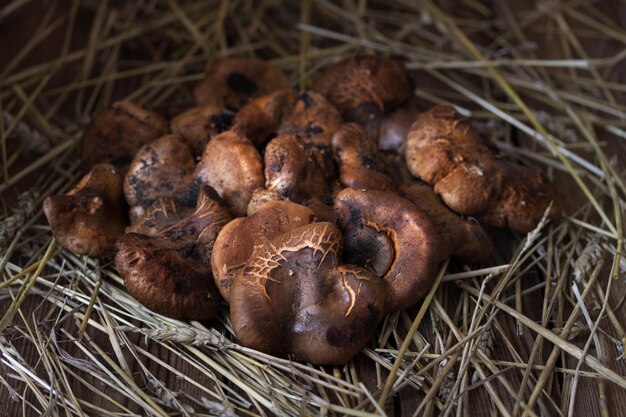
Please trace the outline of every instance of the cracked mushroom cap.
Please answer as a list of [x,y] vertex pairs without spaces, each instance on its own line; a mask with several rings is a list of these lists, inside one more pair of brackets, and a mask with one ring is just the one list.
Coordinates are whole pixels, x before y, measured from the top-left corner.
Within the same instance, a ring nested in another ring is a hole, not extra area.
[[180,137],[173,135],[166,135],[142,147],[134,157],[124,181],[124,193],[129,206],[148,206],[154,201],[162,197],[177,197],[183,199],[189,198],[186,194],[192,189],[193,175],[196,167],[196,163],[191,149]]
[[347,363],[369,340],[382,316],[385,290],[383,281],[370,271],[359,267],[340,264],[341,232],[334,223],[311,223],[275,237],[255,249],[252,256],[233,281],[231,289],[231,319],[236,336],[243,345],[266,353],[292,356],[297,360],[307,361],[319,365],[335,365]]
[[131,225],[126,228],[126,233],[136,233],[153,236],[179,222],[183,219],[189,216],[195,211],[195,207],[189,206],[172,197],[164,197],[156,200],[147,207],[139,206],[132,207],[130,211]]
[[346,122],[355,122],[361,124],[373,135],[377,133],[378,125],[383,114],[392,110],[407,100],[413,93],[412,82],[403,63],[396,59],[379,56],[358,56],[342,60],[323,69],[313,82],[312,90],[325,96],[342,114]]
[[283,71],[268,62],[254,58],[218,58],[207,72],[205,78],[195,86],[193,93],[198,105],[211,105],[237,111],[252,98],[260,96],[276,90],[287,88],[289,84],[289,80]]
[[92,169],[68,194],[48,197],[43,201],[43,211],[59,244],[77,254],[101,257],[108,257],[113,255],[115,242],[123,234],[128,223],[127,212],[128,208],[124,199],[122,187],[123,178],[113,165],[107,164],[95,164]]
[[344,124],[333,136],[332,143],[336,159],[339,165],[339,180],[343,186],[361,189],[395,190],[396,186],[392,180],[380,170],[377,158],[377,149],[372,137],[359,125],[354,123]]
[[400,187],[401,194],[413,202],[429,216],[440,235],[442,246],[441,261],[452,255],[465,263],[478,263],[486,261],[491,255],[494,249],[494,244],[492,239],[478,223],[461,217],[446,207],[430,185],[419,182],[406,183]]
[[194,155],[202,155],[205,146],[211,138],[229,129],[231,122],[232,116],[224,112],[223,108],[217,107],[210,105],[205,105],[189,109],[173,118],[170,123],[172,133],[179,136],[192,148]]
[[[471,127],[468,120],[449,106],[435,106],[419,116],[412,126],[407,139],[407,164],[413,175],[434,186],[435,191],[449,208],[460,214],[471,215],[481,222],[490,224],[497,227],[507,227],[518,232],[525,233],[533,229],[539,222],[551,202],[555,200],[555,193],[552,185],[545,176],[528,168],[496,158],[489,146]],[[555,204],[548,215],[550,219],[557,219],[561,212]]]
[[264,187],[265,179],[263,171],[263,162],[259,153],[252,143],[245,137],[231,130],[214,137],[207,145],[194,174],[196,182],[207,184],[214,188],[225,202],[233,214],[237,217],[246,216],[247,206],[254,192],[258,189]]
[[248,216],[235,219],[227,224],[222,230],[218,236],[214,246],[211,261],[212,269],[216,284],[224,299],[229,303],[230,297],[230,290],[232,279],[253,253],[254,247],[266,242],[276,236],[298,227],[308,224],[313,221],[314,214],[312,210],[304,206],[287,201],[271,201],[260,207],[255,213]]
[[210,187],[204,187],[199,193],[197,206],[195,212],[171,227],[151,236],[135,233],[127,233],[116,244],[117,253],[115,263],[129,293],[136,299],[152,311],[176,319],[205,319],[216,316],[218,310],[220,297],[211,274],[210,259],[214,242],[221,228],[230,220],[230,216],[217,195]]
[[130,101],[119,101],[112,104],[111,108],[102,111],[95,115],[87,127],[83,137],[82,158],[84,165],[90,168],[95,164],[103,162],[111,163],[123,172],[133,158],[136,152],[144,145],[167,133],[169,129],[166,120],[155,112],[146,109]]
[[386,312],[393,312],[413,305],[429,290],[434,280],[441,257],[439,236],[435,227],[427,215],[410,201],[394,192],[375,190],[361,190],[346,188],[339,193],[335,199],[335,210],[338,223],[344,232],[344,258],[347,263],[370,267],[386,282]]

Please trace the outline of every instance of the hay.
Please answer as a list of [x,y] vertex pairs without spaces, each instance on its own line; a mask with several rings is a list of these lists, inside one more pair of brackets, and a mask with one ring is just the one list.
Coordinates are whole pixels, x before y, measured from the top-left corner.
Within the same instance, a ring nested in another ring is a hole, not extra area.
[[[0,286],[0,395],[25,415],[348,415],[355,416],[386,415],[616,415],[624,401],[624,274],[623,244],[626,189],[623,166],[626,132],[625,86],[614,79],[626,57],[626,31],[589,1],[542,2],[517,14],[504,2],[496,2],[495,11],[476,1],[443,2],[394,0],[389,2],[347,1],[338,4],[325,0],[294,2],[229,0],[204,2],[161,0],[109,3],[84,0],[37,13],[37,20],[21,49],[7,52],[0,73],[0,150],[1,155]],[[351,364],[341,367],[315,367],[265,355],[236,344],[225,307],[217,321],[185,323],[152,314],[127,294],[113,266],[71,254],[56,245],[39,209],[44,196],[65,191],[81,176],[77,155],[81,132],[93,112],[124,96],[155,108],[191,103],[190,86],[201,78],[204,70],[217,55],[255,55],[270,59],[289,73],[293,84],[304,88],[312,73],[343,56],[376,52],[403,56],[421,81],[416,94],[422,105],[451,102],[463,113],[474,117],[478,128],[493,139],[503,155],[549,173],[565,198],[566,217],[555,224],[543,222],[527,236],[498,232],[500,250],[489,263],[471,268],[453,261],[441,267],[438,283],[418,307],[386,317],[372,341]],[[38,2],[14,0],[0,7],[1,23],[20,22]],[[29,60],[31,52],[46,59]]]

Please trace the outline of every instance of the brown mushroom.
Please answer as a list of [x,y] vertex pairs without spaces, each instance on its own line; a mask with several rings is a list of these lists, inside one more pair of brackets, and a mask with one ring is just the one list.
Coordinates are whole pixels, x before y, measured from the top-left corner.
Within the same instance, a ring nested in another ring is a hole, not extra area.
[[358,190],[351,188],[346,188],[339,193],[335,199],[335,209],[337,220],[344,233],[344,258],[347,263],[371,267],[386,283],[386,311],[391,312],[408,307],[415,303],[427,292],[435,278],[437,268],[441,258],[439,236],[429,217],[412,202],[394,192],[377,190]]
[[269,142],[264,152],[266,186],[267,190],[273,190],[295,202],[302,202],[318,196],[326,196],[330,194],[329,185],[325,178],[325,174],[318,162],[321,157],[317,148],[308,146],[300,138],[290,135],[280,135]]
[[126,228],[126,233],[138,233],[150,236],[153,236],[191,215],[196,209],[192,206],[187,205],[172,197],[162,197],[151,203],[148,207],[136,206],[130,209],[131,225]]
[[192,148],[194,155],[202,155],[205,146],[211,138],[227,130],[230,126],[232,116],[226,113],[222,108],[209,105],[192,108],[174,117],[170,122],[172,133],[177,135],[183,139]]
[[195,181],[212,186],[220,195],[234,215],[238,217],[246,215],[247,206],[255,190],[264,186],[263,164],[260,154],[248,139],[233,131],[226,131],[212,139],[205,148],[202,158],[195,171]]
[[[413,125],[407,139],[407,164],[413,175],[432,185],[447,206],[458,213],[475,217],[478,221],[501,228],[506,227],[518,232],[525,233],[533,229],[538,223],[551,202],[555,201],[555,192],[549,180],[543,175],[523,166],[497,159],[485,140],[479,137],[466,119],[449,106],[436,106],[420,115]],[[561,212],[555,203],[549,215],[550,219],[557,219]]]
[[122,173],[130,162],[137,151],[144,145],[167,133],[168,129],[167,121],[156,113],[129,101],[119,101],[112,104],[111,108],[96,114],[86,128],[83,138],[82,157],[84,165],[90,168],[96,163],[107,162],[115,165]]
[[342,114],[346,122],[355,122],[361,124],[373,137],[377,136],[379,124],[384,113],[391,111],[406,101],[413,93],[411,79],[402,62],[396,59],[379,56],[357,56],[340,61],[323,69],[313,81],[312,90],[325,96]]
[[420,111],[414,100],[409,102],[390,113],[385,114],[382,118],[379,128],[378,137],[378,148],[382,151],[395,152],[405,156],[406,150],[406,139],[412,125],[415,120],[418,116]]
[[283,197],[300,204],[307,205],[313,202],[321,218],[326,218],[332,210],[324,208],[332,203],[330,182],[332,162],[327,161],[331,159],[321,149],[307,144],[298,137],[289,135],[280,135],[269,142],[265,150],[265,189],[276,192]]
[[247,215],[250,216],[255,213],[263,206],[268,203],[272,201],[286,200],[281,194],[274,190],[269,190],[264,188],[260,188],[255,191],[252,196],[248,204],[247,209]]
[[211,261],[212,269],[216,284],[224,299],[229,302],[230,298],[229,294],[232,278],[251,256],[255,246],[259,245],[278,235],[311,222],[314,215],[310,209],[304,206],[287,201],[271,201],[260,207],[255,213],[243,218],[237,218],[226,225],[222,230],[216,240]]
[[276,133],[286,112],[290,109],[292,103],[297,95],[294,89],[284,89],[269,93],[254,99],[240,109],[233,119],[232,128],[235,131],[251,140],[259,148],[265,145]]
[[200,191],[195,212],[171,227],[151,236],[135,233],[127,233],[116,244],[117,254],[115,260],[116,266],[129,293],[149,309],[159,314],[178,319],[207,319],[216,315],[219,307],[219,295],[211,274],[210,259],[215,240],[222,227],[230,220],[230,216],[214,191],[208,187],[203,187]]
[[124,234],[125,227],[128,223],[127,214],[127,208],[122,189],[123,178],[113,165],[107,164],[95,164],[92,169],[68,194],[48,197],[43,201],[43,210],[57,242],[62,246],[77,254],[101,257],[109,257],[113,255],[114,245],[117,239]]
[[339,165],[339,180],[343,186],[361,189],[369,189],[392,190],[396,188],[392,180],[382,172],[377,161],[377,149],[372,137],[359,125],[353,123],[344,124],[333,136],[332,143],[336,159]]
[[289,231],[273,238],[264,244],[256,248],[252,256],[233,281],[230,292],[231,302],[230,307],[233,330],[242,345],[271,354],[290,355],[297,359],[320,365],[337,365],[346,363],[364,346],[371,337],[381,317],[384,306],[384,284],[375,274],[363,268],[340,264],[341,232],[334,223],[313,223]]
[[254,58],[218,58],[207,72],[205,78],[196,85],[193,92],[198,106],[207,104],[222,108],[237,111],[252,98],[260,96],[276,90],[283,89],[289,87],[289,81],[284,72],[268,62]]
[[289,111],[284,115],[277,133],[279,134],[294,135],[302,139],[305,143],[320,146],[330,146],[332,136],[342,124],[343,120],[341,115],[337,109],[323,96],[313,91],[303,91],[297,95],[295,100],[291,104]]
[[124,181],[124,193],[129,206],[147,206],[157,199],[163,197],[177,197],[183,200],[190,198],[186,195],[192,190],[193,176],[196,167],[196,163],[191,149],[182,139],[174,135],[166,135],[142,147],[134,157]]
[[424,183],[418,182],[406,183],[400,187],[401,194],[413,202],[428,215],[434,224],[437,231],[440,235],[440,240],[442,244],[440,256],[442,260],[452,255],[466,263],[478,263],[486,261],[494,250],[493,240],[477,222],[462,218],[446,207],[434,191],[432,187]]
[[233,120],[233,129],[252,140],[259,147],[263,145],[274,136],[282,134],[297,136],[307,143],[319,146],[330,146],[332,134],[338,129],[342,122],[342,115],[322,96],[314,92],[308,91],[298,93],[291,89],[277,91],[254,99],[240,110]]

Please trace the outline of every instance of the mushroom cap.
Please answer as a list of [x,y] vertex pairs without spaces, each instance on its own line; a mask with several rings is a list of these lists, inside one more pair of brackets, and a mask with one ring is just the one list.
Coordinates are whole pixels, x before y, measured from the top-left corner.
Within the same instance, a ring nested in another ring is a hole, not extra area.
[[378,118],[382,113],[390,111],[408,99],[412,94],[412,82],[403,63],[396,59],[377,56],[358,56],[344,59],[323,69],[313,82],[312,90],[325,96],[343,115],[346,122],[356,122],[367,126],[374,119]]
[[250,216],[255,213],[263,206],[267,203],[274,201],[286,200],[281,194],[274,190],[270,190],[263,188],[256,190],[253,194],[248,204],[247,211],[247,216]]
[[378,131],[378,148],[382,151],[390,151],[405,155],[406,149],[406,144],[407,136],[413,123],[419,115],[420,111],[414,101],[409,101],[408,103],[398,108],[389,114],[385,114],[381,121]]
[[264,186],[265,180],[263,172],[263,164],[260,154],[248,139],[231,130],[214,137],[206,146],[202,158],[197,167],[194,175],[197,182],[208,184],[215,189],[235,216],[245,216],[248,204],[255,190]]
[[258,147],[264,146],[276,133],[286,112],[288,112],[297,95],[296,91],[292,89],[283,89],[263,95],[252,100],[240,109],[233,119],[233,124],[232,129],[242,135],[248,138]]
[[445,206],[432,187],[422,182],[415,182],[405,184],[400,187],[401,194],[413,202],[428,215],[434,224],[442,242],[441,253],[441,261],[452,255],[466,263],[478,263],[486,261],[494,250],[493,240],[477,222],[462,218]]
[[213,248],[211,263],[213,273],[217,287],[225,300],[229,303],[230,297],[230,290],[232,279],[253,253],[254,247],[259,245],[278,235],[293,229],[310,223],[313,219],[314,213],[307,207],[287,201],[272,201],[263,205],[253,214],[247,217],[238,218],[228,223],[220,232]]
[[386,311],[391,312],[414,305],[428,290],[434,281],[440,259],[441,261],[439,235],[429,217],[412,202],[394,192],[377,190],[361,190],[346,188],[339,193],[335,200],[335,210],[338,223],[344,232],[344,258],[347,263],[373,267],[378,275],[382,277],[386,283]]
[[277,133],[280,134],[295,135],[302,139],[305,143],[320,146],[330,146],[333,133],[340,127],[343,122],[342,116],[339,112],[324,96],[312,91],[303,91],[296,95],[295,99],[290,104],[290,108],[284,115]]
[[476,217],[480,221],[501,228],[507,228],[522,233],[526,233],[534,229],[540,221],[549,205],[554,203],[547,217],[551,220],[558,219],[561,215],[561,210],[558,204],[555,190],[552,183],[543,173],[535,171],[527,167],[515,164],[502,160],[494,160],[494,168],[502,177],[501,182],[504,186],[500,190],[498,204],[493,206],[486,212]]
[[371,337],[381,317],[384,306],[384,284],[375,274],[363,268],[339,264],[338,253],[341,247],[341,232],[334,223],[312,223],[289,231],[276,237],[256,248],[253,255],[233,281],[231,291],[231,319],[236,336],[243,345],[272,354],[291,355],[296,359],[320,365],[336,365],[346,363],[363,347]]
[[189,109],[173,118],[170,123],[172,133],[177,135],[183,139],[192,148],[194,155],[202,155],[205,146],[211,138],[229,129],[231,122],[232,116],[224,112],[223,108],[210,105],[204,105]]
[[295,135],[307,143],[319,146],[329,146],[332,134],[338,129],[342,122],[342,115],[322,95],[307,90],[299,93],[292,89],[286,89],[273,92],[254,99],[240,110],[233,120],[233,129],[252,140],[258,147],[262,146],[273,136],[277,134]]
[[330,196],[330,186],[325,176],[327,172],[323,169],[325,156],[318,148],[308,145],[301,139],[292,135],[280,135],[270,141],[266,147],[264,155],[265,163],[265,187],[269,190],[275,191],[292,201],[302,203],[316,197]]
[[184,199],[186,194],[192,188],[193,176],[196,167],[196,163],[191,149],[180,137],[173,135],[167,135],[141,147],[134,157],[124,181],[124,193],[129,206],[147,206],[157,199],[163,197],[177,196]]
[[[497,227],[508,227],[516,231],[525,233],[533,229],[541,219],[550,202],[555,199],[555,192],[550,182],[542,175],[522,166],[496,159],[487,142],[480,137],[471,127],[467,119],[462,116],[449,106],[435,106],[419,116],[412,126],[407,138],[407,164],[412,174],[431,184],[447,206],[458,213],[472,216],[481,221]],[[561,213],[556,203],[549,214],[550,219],[557,219]]]
[[115,241],[122,235],[128,222],[127,215],[127,206],[125,202],[122,187],[123,177],[112,164],[95,164],[92,169],[68,194],[47,197],[43,203],[43,211],[59,244],[77,254],[101,257],[108,257],[113,254]]
[[138,206],[131,208],[131,225],[126,228],[126,233],[136,233],[153,236],[179,222],[184,218],[190,216],[195,210],[195,208],[182,203],[175,198],[171,197],[164,197],[158,199],[151,203],[148,207]]
[[111,108],[102,111],[95,115],[87,127],[83,136],[82,159],[85,166],[91,168],[94,164],[104,162],[113,164],[123,172],[135,154],[142,146],[167,133],[169,129],[166,120],[156,113],[129,101],[119,101],[112,104]]
[[332,144],[336,159],[339,165],[339,180],[343,186],[361,189],[369,189],[392,190],[396,188],[392,180],[382,172],[377,161],[377,149],[372,137],[359,125],[354,123],[348,123],[343,125],[332,137]]
[[216,194],[210,187],[203,187],[200,192],[195,212],[169,228],[151,236],[134,233],[126,233],[116,244],[117,254],[115,260],[116,266],[129,293],[140,302],[154,312],[177,319],[207,319],[216,315],[219,307],[219,294],[211,276],[210,259],[214,242],[220,230],[231,218]]
[[248,102],[251,98],[260,96],[276,90],[287,88],[289,84],[289,80],[283,71],[268,62],[254,58],[218,58],[207,72],[205,78],[194,87],[193,93],[198,105],[203,105],[207,104],[236,111]]

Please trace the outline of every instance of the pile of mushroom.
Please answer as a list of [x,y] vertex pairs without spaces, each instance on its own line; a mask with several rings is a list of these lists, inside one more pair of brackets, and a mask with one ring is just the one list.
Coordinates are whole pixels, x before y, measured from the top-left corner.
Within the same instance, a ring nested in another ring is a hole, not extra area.
[[413,83],[401,60],[375,56],[361,56],[342,60],[320,71],[308,91],[293,91],[285,74],[270,63],[255,59],[219,58],[193,91],[197,105],[170,119],[131,102],[118,102],[95,116],[86,129],[83,142],[83,163],[90,171],[69,194],[46,198],[44,213],[59,244],[78,254],[113,259],[129,293],[153,312],[178,319],[209,319],[217,314],[222,303],[229,305],[232,325],[240,344],[266,352],[316,364],[341,364],[347,362],[369,341],[383,316],[415,304],[430,290],[440,263],[451,257],[466,263],[485,263],[494,248],[488,229],[504,227],[523,234],[535,227],[552,202],[551,220],[560,215],[553,188],[544,175],[498,157],[490,144],[473,130],[469,121],[449,106],[437,106],[421,113],[412,95]]

